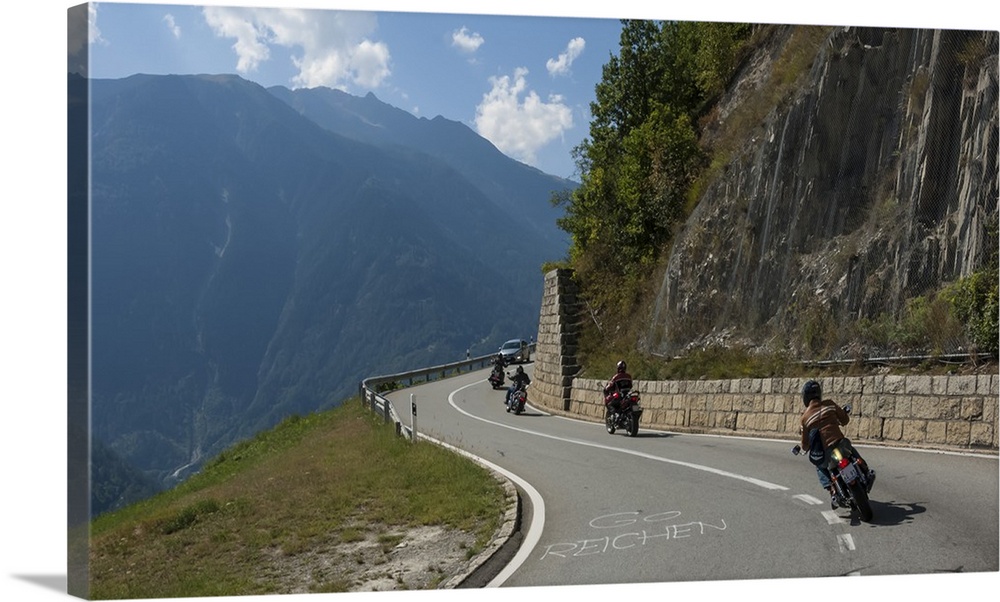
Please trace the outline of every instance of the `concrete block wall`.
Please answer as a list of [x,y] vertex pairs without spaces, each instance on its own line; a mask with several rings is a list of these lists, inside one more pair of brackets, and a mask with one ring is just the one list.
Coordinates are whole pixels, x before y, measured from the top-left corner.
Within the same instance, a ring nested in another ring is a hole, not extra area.
[[[825,397],[854,408],[844,434],[855,441],[932,448],[998,451],[998,407],[1000,374],[961,376],[889,375],[819,378]],[[644,411],[640,428],[797,439],[802,409],[801,388],[805,379],[797,378],[679,381],[643,381],[636,373],[635,388],[640,392]],[[530,401],[551,411],[601,421],[603,417],[602,380],[576,378],[576,335],[578,324],[573,317],[578,307],[570,271],[561,270],[547,273],[539,326],[538,345]]]

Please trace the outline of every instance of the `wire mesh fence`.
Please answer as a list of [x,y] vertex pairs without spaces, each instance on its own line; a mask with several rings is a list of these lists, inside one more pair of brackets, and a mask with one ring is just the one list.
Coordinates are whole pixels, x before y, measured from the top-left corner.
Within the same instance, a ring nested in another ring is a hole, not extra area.
[[[696,346],[739,343],[750,347],[789,350],[805,361],[867,360],[886,357],[993,354],[997,353],[998,221],[998,32],[853,28],[834,31],[825,42],[795,95],[778,104],[750,136],[750,142],[730,159],[724,174],[708,186],[674,243],[653,313],[652,327],[642,344],[653,353],[671,355]],[[772,84],[764,77],[753,92],[759,96]]]

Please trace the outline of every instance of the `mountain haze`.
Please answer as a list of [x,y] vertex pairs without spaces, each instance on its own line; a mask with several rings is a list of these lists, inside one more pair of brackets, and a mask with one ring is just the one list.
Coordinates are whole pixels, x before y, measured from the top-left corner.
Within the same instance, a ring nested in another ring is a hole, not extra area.
[[514,160],[501,153],[496,147],[463,124],[438,116],[432,119],[418,118],[407,112],[382,102],[371,92],[362,98],[328,88],[318,88],[290,90],[280,86],[269,88],[272,93],[321,126],[348,137],[384,147],[402,146],[420,151],[444,161],[476,185],[523,228],[535,232],[559,254],[569,245],[565,231],[552,227],[563,212],[549,203],[525,203],[524,198],[548,198],[554,190],[573,188],[573,184],[555,176],[548,175]]
[[[382,123],[378,140],[331,120],[318,123],[285,101],[298,93],[277,94],[236,76],[134,76],[120,80],[80,80],[70,85],[91,86],[92,436],[161,485],[176,482],[225,447],[287,417],[333,406],[355,392],[364,376],[442,363],[494,350],[505,339],[535,333],[541,294],[540,264],[561,258],[567,250],[554,222],[536,223],[554,210],[548,200],[554,191],[573,184],[511,161],[465,127],[443,119],[418,120],[380,103],[371,105],[399,119]],[[435,144],[439,149],[481,147],[481,154],[430,152]]]

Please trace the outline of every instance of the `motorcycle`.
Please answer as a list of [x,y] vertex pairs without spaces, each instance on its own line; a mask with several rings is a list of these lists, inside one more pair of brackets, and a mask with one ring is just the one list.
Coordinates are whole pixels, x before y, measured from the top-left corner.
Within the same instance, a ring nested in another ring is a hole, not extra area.
[[496,365],[488,378],[488,380],[494,390],[498,389],[503,387],[504,383],[504,373],[503,369]]
[[[869,495],[875,480],[875,473],[845,437],[833,445],[826,454],[825,461],[835,493],[837,505],[841,507],[849,507],[864,522],[870,522],[874,516],[870,502]],[[791,449],[794,455],[806,454],[798,444]],[[847,405],[843,408],[848,414],[851,410],[851,406]]]
[[614,434],[618,428],[622,428],[632,437],[637,436],[639,423],[643,409],[640,405],[639,392],[632,390],[627,391],[614,391],[605,398],[606,410],[606,429],[609,434]]
[[527,397],[526,394],[526,385],[521,384],[519,383],[511,394],[507,406],[506,410],[508,413],[513,410],[516,415],[518,415],[524,411]]

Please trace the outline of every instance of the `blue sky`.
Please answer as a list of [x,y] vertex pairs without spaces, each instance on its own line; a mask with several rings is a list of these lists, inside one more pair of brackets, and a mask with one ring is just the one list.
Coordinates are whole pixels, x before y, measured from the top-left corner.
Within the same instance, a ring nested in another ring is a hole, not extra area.
[[[371,91],[381,100],[422,117],[441,116],[464,123],[513,158],[560,177],[577,178],[571,150],[588,135],[589,107],[604,64],[618,51],[620,21],[613,13],[566,13],[557,9],[562,3],[539,3],[532,12],[501,14],[519,3],[498,7],[476,2],[479,13],[459,2],[420,4],[421,13],[402,2],[299,1],[277,0],[267,3],[198,5],[178,3],[91,3],[90,77],[117,78],[139,73],[235,73],[265,86],[307,87],[326,86],[361,96]],[[749,14],[726,4],[708,2],[686,7],[671,6],[669,12],[685,19],[783,21],[797,14],[785,10],[769,18],[765,3],[754,3],[755,12]],[[619,16],[648,16],[624,5]],[[828,22],[835,18],[816,13],[810,19]],[[810,14],[799,9],[799,22],[809,22]]]
[[441,116],[464,123],[512,157],[557,176],[570,177],[575,173],[570,150],[587,135],[594,88],[611,53],[617,54],[620,26],[618,19],[376,11],[343,11],[315,8],[215,6],[97,3],[91,5],[90,77],[119,78],[138,73],[234,73],[265,86],[281,85],[292,88],[326,86],[362,96],[370,91],[385,102],[422,117]]

